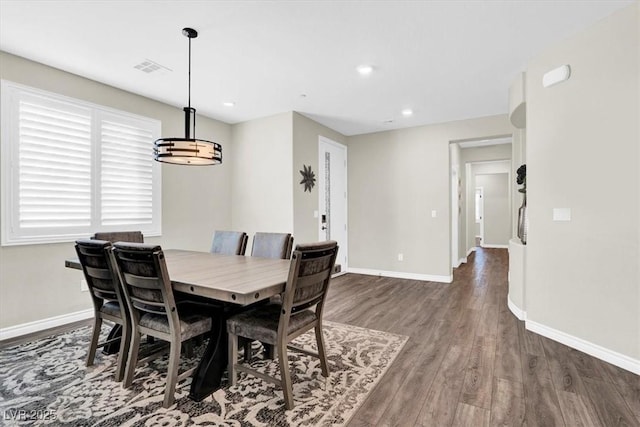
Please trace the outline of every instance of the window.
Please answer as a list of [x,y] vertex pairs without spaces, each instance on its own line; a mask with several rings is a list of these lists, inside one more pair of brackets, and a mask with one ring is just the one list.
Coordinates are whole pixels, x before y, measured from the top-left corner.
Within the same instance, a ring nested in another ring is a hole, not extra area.
[[159,137],[161,125],[159,121],[27,87],[2,80],[2,245],[8,245],[72,241],[80,237],[87,237],[97,231],[141,230],[145,235],[161,235],[161,166],[152,160],[152,142]]

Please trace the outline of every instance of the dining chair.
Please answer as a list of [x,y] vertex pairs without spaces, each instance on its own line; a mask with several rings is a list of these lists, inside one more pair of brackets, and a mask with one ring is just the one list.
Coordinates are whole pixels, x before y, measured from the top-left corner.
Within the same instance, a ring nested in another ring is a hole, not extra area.
[[[230,317],[227,321],[228,343],[228,369],[230,384],[235,385],[237,381],[237,371],[242,371],[279,385],[283,390],[286,410],[294,407],[291,375],[289,369],[287,347],[319,358],[322,375],[326,378],[329,374],[322,328],[322,317],[324,304],[338,249],[337,242],[333,241],[316,243],[298,245],[292,255],[288,277],[283,295],[282,304],[273,303],[257,306]],[[237,351],[238,336],[267,343],[276,347],[279,361],[280,378],[270,376],[251,368],[249,363],[239,361]],[[313,327],[317,345],[317,353],[289,345],[292,340]]]
[[248,237],[245,232],[229,231],[225,231],[215,230],[210,251],[212,253],[231,255],[245,255]]
[[179,365],[182,343],[192,338],[210,333],[213,320],[206,314],[201,312],[194,306],[176,303],[163,252],[160,246],[147,244],[118,242],[114,244],[113,251],[119,271],[124,296],[131,314],[132,326],[132,334],[127,365],[124,377],[124,387],[129,388],[132,384],[135,369],[138,364],[145,363],[159,355],[157,352],[139,360],[140,335],[147,334],[170,343],[166,385],[163,403],[163,407],[167,408],[173,404],[176,384],[195,372],[196,366],[179,374]]
[[130,242],[143,243],[144,239],[143,235],[141,231],[117,231],[115,232],[97,232],[91,237],[92,239],[108,241],[113,243],[121,241],[124,242]]
[[[290,259],[294,237],[289,233],[256,232],[253,239],[251,257],[258,257],[278,259]],[[244,350],[244,357],[247,362],[252,358],[252,341],[244,339],[241,343]],[[274,348],[267,343],[263,342],[262,343],[266,357],[272,359],[274,358]],[[281,303],[281,296],[277,295],[271,298],[271,302]]]
[[[116,381],[122,381],[125,369],[131,334],[131,327],[126,304],[119,282],[115,262],[111,251],[112,247],[110,242],[102,240],[81,239],[76,241],[75,247],[91,297],[94,309],[94,319],[90,345],[86,361],[87,366],[93,365],[97,348],[105,346],[120,339],[120,345],[118,353],[115,377]],[[99,343],[99,338],[103,320],[107,320],[121,326],[122,332],[121,337],[115,337]]]
[[278,259],[290,259],[293,243],[293,236],[289,233],[274,233],[258,232],[254,235],[251,256]]

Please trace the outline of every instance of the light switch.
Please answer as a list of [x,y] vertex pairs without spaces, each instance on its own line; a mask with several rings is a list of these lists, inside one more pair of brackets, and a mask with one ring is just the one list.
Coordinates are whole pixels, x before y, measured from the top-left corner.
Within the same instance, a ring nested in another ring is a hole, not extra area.
[[553,208],[553,221],[570,221],[571,219],[571,209],[569,208]]
[[314,210],[313,216],[314,218],[318,218],[319,216],[319,212],[316,210]]
[[438,217],[437,216],[437,212],[436,210],[432,210],[431,213],[432,218]]

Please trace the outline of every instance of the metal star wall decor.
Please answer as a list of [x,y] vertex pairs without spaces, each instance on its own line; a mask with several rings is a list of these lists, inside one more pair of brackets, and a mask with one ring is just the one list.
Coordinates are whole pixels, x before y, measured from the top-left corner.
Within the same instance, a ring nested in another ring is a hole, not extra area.
[[315,184],[315,173],[311,170],[311,166],[309,165],[310,166],[303,165],[303,170],[299,170],[303,178],[300,182],[300,184],[304,184],[304,191],[309,191],[310,193]]

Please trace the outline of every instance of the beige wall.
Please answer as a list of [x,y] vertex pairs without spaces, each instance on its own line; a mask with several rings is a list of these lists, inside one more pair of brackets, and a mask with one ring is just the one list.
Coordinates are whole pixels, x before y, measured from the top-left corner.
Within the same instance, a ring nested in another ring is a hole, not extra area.
[[[198,136],[222,143],[225,160],[222,165],[209,168],[194,168],[162,165],[163,187],[162,195],[163,207],[163,233],[161,237],[147,239],[167,247],[208,250],[213,230],[231,226],[229,151],[231,147],[230,125],[198,116]],[[91,307],[89,296],[80,290],[81,272],[64,268],[64,260],[74,255],[73,243],[0,247],[0,328],[16,325],[80,311]],[[184,131],[183,115],[180,109],[164,104],[5,53],[0,51],[0,78],[160,120],[162,120],[162,136],[181,136]]]
[[318,240],[318,219],[314,217],[314,211],[319,210],[318,181],[310,193],[303,191],[304,187],[300,183],[302,177],[299,171],[303,169],[303,165],[311,166],[317,181],[319,168],[318,155],[319,149],[318,145],[319,137],[323,136],[341,144],[346,144],[346,137],[298,113],[293,112],[293,193],[294,233],[295,243],[313,242]]
[[289,112],[232,125],[232,138],[234,142],[231,157],[232,170],[231,183],[232,229],[246,232],[250,235],[246,253],[251,254],[252,238],[256,231],[293,233],[293,188],[291,184],[293,177],[292,165],[293,161],[292,136],[292,113]]
[[[450,181],[449,142],[458,140],[494,137],[512,133],[507,114],[489,117],[348,137],[349,157],[348,165],[349,209],[349,267],[436,276],[444,278],[451,276],[450,253]],[[403,253],[405,261],[398,261],[398,253]],[[436,210],[437,216],[432,219],[431,210]]]
[[[529,64],[527,72],[527,194],[530,222],[527,249],[526,288],[527,320],[580,339],[636,360],[640,360],[640,223],[640,170],[639,87],[639,3],[635,3],[544,52]],[[570,80],[546,89],[541,84],[543,73],[567,63],[572,69]],[[571,222],[556,222],[552,219],[552,208],[571,208]]]

